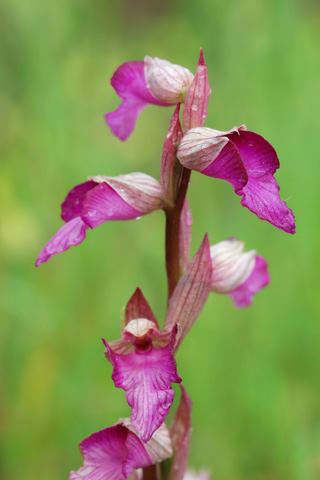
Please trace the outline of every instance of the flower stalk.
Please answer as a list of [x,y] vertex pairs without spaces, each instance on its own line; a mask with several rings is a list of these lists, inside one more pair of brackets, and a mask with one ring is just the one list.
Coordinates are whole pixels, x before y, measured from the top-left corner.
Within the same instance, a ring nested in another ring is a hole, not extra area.
[[166,222],[165,245],[166,267],[168,286],[168,301],[169,301],[182,274],[180,259],[179,236],[181,224],[180,219],[183,206],[186,196],[190,178],[191,172],[189,169],[182,167],[179,173],[179,178],[176,179],[176,184],[179,184],[179,188],[177,194],[175,202],[172,206],[168,205],[165,208]]

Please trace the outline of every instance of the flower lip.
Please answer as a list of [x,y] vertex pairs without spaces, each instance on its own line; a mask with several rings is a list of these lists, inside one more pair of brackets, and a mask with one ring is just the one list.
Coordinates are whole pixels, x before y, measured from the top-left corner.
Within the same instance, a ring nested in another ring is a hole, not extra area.
[[193,80],[194,76],[189,70],[179,65],[173,64],[169,61],[160,59],[156,57],[152,59],[150,56],[146,56],[144,60],[144,73],[147,87],[152,95],[158,100],[162,101],[168,104],[176,104],[185,100],[187,91]]
[[181,379],[177,371],[173,350],[175,345],[178,327],[175,325],[170,333],[170,339],[168,345],[162,348],[155,348],[152,344],[152,339],[146,338],[145,346],[135,346],[134,350],[130,353],[118,354],[112,349],[112,345],[105,343],[108,353],[108,357],[113,367],[112,378],[116,387],[121,388],[126,391],[126,398],[128,403],[132,410],[131,415],[132,424],[138,432],[143,442],[148,442],[152,435],[162,424],[169,411],[173,401],[174,391],[171,386],[172,383],[180,383]]

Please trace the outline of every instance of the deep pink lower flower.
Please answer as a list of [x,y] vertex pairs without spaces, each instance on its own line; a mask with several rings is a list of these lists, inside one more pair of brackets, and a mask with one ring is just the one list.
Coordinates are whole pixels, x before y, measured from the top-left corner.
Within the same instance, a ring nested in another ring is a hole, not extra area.
[[[178,327],[174,325],[171,332],[167,331],[163,332],[159,330],[152,313],[140,291],[138,289],[129,301],[126,312],[126,325],[123,331],[121,340],[109,344],[104,340],[106,348],[106,356],[113,366],[113,372],[112,377],[116,387],[121,388],[126,391],[126,399],[132,409],[131,416],[132,423],[143,441],[147,442],[155,431],[161,426],[171,407],[174,396],[174,391],[171,387],[171,383],[180,383],[181,379],[178,374],[173,352],[175,347]],[[142,311],[150,318],[131,318]],[[134,302],[135,307],[131,308]]]
[[172,449],[171,442],[167,428],[164,425],[156,431],[151,439],[147,443],[143,443],[134,428],[131,424],[129,419],[122,419],[115,425],[94,433],[80,443],[80,449],[84,459],[83,465],[79,470],[70,472],[69,480],[125,480],[130,477],[134,470],[140,468],[144,468],[164,460],[172,455]]
[[122,102],[116,111],[106,114],[106,121],[115,136],[122,140],[126,140],[135,128],[136,121],[140,112],[149,104],[164,106],[169,106],[183,102],[188,88],[193,80],[193,76],[191,72],[185,68],[157,58],[153,58],[147,56],[144,61],[133,61],[122,64],[116,71],[111,80],[111,84],[121,99],[122,97]]
[[231,183],[236,193],[242,197],[241,204],[257,215],[261,219],[266,220],[278,228],[289,233],[295,233],[294,214],[279,197],[279,187],[274,177],[275,172],[279,167],[279,160],[273,147],[261,136],[253,132],[247,131],[245,126],[240,126],[224,132],[204,127],[191,129],[183,138],[178,149],[177,155],[182,165],[189,169],[198,171],[207,176],[224,179]]
[[41,251],[36,262],[36,266],[47,261],[55,254],[63,252],[72,246],[80,244],[84,239],[88,228],[92,229],[109,220],[125,220],[134,219],[163,207],[162,193],[160,184],[154,178],[142,173],[132,173],[127,175],[121,175],[117,177],[108,177],[100,176],[92,177],[86,182],[75,187],[70,191],[62,205],[61,217],[66,223]]
[[243,252],[244,243],[234,239],[230,239],[216,244],[210,247],[210,252],[212,263],[212,280],[211,291],[222,294],[227,294],[231,296],[236,306],[240,308],[245,307],[251,304],[253,300],[253,296],[270,282],[270,277],[267,268],[267,263],[265,259],[257,254],[254,250]]

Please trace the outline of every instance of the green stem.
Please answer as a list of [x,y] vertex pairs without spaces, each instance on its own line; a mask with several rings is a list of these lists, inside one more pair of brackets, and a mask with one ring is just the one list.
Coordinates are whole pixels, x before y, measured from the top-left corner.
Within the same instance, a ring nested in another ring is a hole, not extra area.
[[191,170],[182,167],[180,184],[176,199],[173,206],[169,206],[165,209],[166,217],[166,236],[165,240],[166,256],[166,265],[168,284],[168,302],[172,295],[182,273],[180,265],[179,235],[180,227],[180,218],[190,179]]

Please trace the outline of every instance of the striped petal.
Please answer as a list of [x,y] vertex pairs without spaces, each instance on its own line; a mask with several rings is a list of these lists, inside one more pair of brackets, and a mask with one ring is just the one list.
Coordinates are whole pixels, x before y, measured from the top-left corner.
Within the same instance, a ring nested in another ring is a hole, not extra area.
[[149,349],[136,349],[133,353],[126,355],[120,355],[116,353],[107,345],[108,352],[110,360],[113,366],[113,372],[112,377],[116,387],[121,388],[127,392],[126,397],[128,403],[132,409],[131,419],[133,424],[140,436],[143,442],[147,442],[155,431],[160,427],[168,413],[174,398],[174,391],[171,387],[172,382],[179,383],[181,380],[177,372],[175,360],[173,354],[177,328],[174,327],[169,344],[165,348],[157,349],[150,345]]

